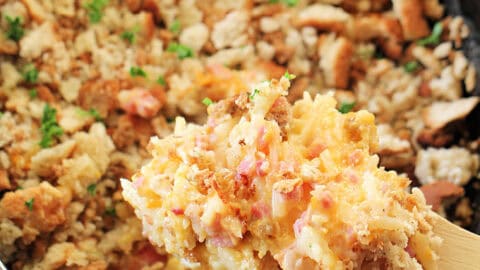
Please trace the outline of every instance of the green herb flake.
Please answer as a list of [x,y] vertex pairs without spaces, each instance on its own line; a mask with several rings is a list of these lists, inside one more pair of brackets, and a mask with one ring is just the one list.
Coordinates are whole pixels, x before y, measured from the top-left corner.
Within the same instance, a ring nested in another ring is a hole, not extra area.
[[7,24],[8,22],[8,27],[6,33],[7,38],[13,40],[17,42],[23,37],[24,33],[24,29],[22,27],[21,17],[17,17],[13,18],[9,16],[6,16]]
[[139,67],[131,67],[129,72],[132,77],[145,77],[146,79],[147,75],[146,72],[142,69]]
[[175,122],[175,118],[171,117],[167,117],[166,119],[167,123],[174,123]]
[[342,102],[339,107],[338,111],[342,113],[343,114],[345,114],[349,112],[354,108],[355,104],[355,102]]
[[96,185],[97,184],[93,183],[89,185],[88,184],[87,191],[91,196],[95,196],[96,190]]
[[88,14],[90,22],[92,23],[96,23],[100,22],[103,16],[102,12],[105,7],[108,4],[108,0],[93,0],[89,2],[84,4],[84,8],[87,9]]
[[420,66],[418,62],[416,61],[410,61],[404,64],[404,70],[409,73],[412,73],[416,71]]
[[114,206],[112,206],[110,207],[105,209],[105,214],[109,216],[115,217],[116,215],[116,210]]
[[56,109],[52,108],[48,104],[44,107],[40,130],[42,134],[42,138],[39,144],[42,148],[46,148],[51,145],[54,138],[59,136],[63,134],[63,130],[58,124],[56,120]]
[[27,64],[23,69],[23,78],[25,82],[33,84],[37,82],[38,78],[38,71],[36,67],[32,64]]
[[34,198],[32,198],[26,201],[25,202],[25,206],[31,211],[33,211],[34,202]]
[[289,80],[292,80],[296,78],[296,75],[290,74],[287,70],[283,76]]
[[259,93],[261,92],[257,89],[253,89],[255,90],[253,92],[249,94],[249,99],[252,100],[253,100],[255,96]]
[[176,34],[180,33],[181,28],[181,24],[179,20],[177,19],[175,19],[170,26],[169,29],[172,33]]
[[135,39],[135,33],[131,31],[127,31],[123,32],[120,36],[122,39],[127,40],[130,44],[134,43]]
[[209,98],[207,97],[203,99],[202,102],[204,105],[209,106],[213,104],[214,102]]
[[37,97],[38,96],[38,92],[35,88],[30,90],[29,89],[28,93],[30,97],[31,98],[33,99]]
[[92,108],[87,111],[80,108],[78,108],[77,111],[80,116],[87,117],[92,117],[96,120],[95,121],[101,122],[99,121],[103,121],[103,119],[100,114],[96,109]]
[[2,112],[0,112],[0,119],[2,117],[4,113]]
[[156,81],[159,85],[166,86],[166,82],[164,77],[163,76],[159,76]]
[[184,45],[173,42],[168,45],[167,50],[168,52],[172,52],[176,53],[178,58],[181,59],[189,58],[194,56],[193,50],[190,48]]
[[298,4],[298,0],[269,0],[269,3],[272,4],[280,3],[280,2],[288,6],[289,7],[293,7],[297,5]]
[[123,39],[127,41],[131,44],[135,43],[136,39],[136,35],[139,31],[141,29],[137,26],[136,25],[133,29],[124,31],[120,36]]
[[434,45],[439,44],[440,42],[441,35],[443,31],[443,26],[442,22],[437,22],[434,26],[430,36],[424,38],[417,41],[417,44],[421,46]]

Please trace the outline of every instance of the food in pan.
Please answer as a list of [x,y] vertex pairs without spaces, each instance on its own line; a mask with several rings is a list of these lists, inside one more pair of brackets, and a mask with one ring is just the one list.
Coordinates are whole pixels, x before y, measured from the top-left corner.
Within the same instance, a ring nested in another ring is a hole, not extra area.
[[260,82],[281,77],[286,71],[295,75],[286,97],[291,104],[302,98],[305,90],[313,97],[332,91],[339,110],[344,112],[365,109],[374,114],[379,142],[377,150],[381,165],[411,179],[412,186],[419,187],[434,210],[460,225],[478,233],[480,188],[475,180],[478,173],[478,97],[475,67],[463,50],[470,31],[464,18],[451,16],[437,0],[320,0],[316,1],[268,0],[208,1],[192,0],[0,0],[0,259],[10,269],[160,269],[179,265],[177,257],[169,255],[165,248],[152,244],[142,233],[142,224],[123,197],[119,179],[128,179],[152,158],[146,149],[152,135],[162,139],[172,133],[178,116],[199,125],[206,123],[208,104],[246,93]]

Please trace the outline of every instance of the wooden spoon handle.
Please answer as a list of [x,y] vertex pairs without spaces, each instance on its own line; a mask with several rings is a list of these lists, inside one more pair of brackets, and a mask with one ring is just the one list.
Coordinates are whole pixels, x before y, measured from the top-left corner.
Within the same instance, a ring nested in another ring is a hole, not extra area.
[[440,258],[439,267],[440,270],[447,270],[451,269],[456,270],[480,270],[480,236],[477,235],[465,230],[443,218],[438,215],[438,220],[433,230],[444,239],[439,253]]

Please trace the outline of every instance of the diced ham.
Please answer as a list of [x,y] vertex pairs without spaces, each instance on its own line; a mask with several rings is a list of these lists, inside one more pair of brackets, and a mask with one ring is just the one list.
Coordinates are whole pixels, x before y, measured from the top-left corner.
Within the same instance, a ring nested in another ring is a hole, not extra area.
[[124,90],[119,93],[117,97],[121,108],[130,114],[137,115],[146,118],[150,118],[156,115],[163,105],[163,103],[150,91],[146,89],[140,88],[136,88],[131,90]]
[[464,189],[450,182],[446,181],[437,181],[420,187],[420,189],[424,194],[426,200],[428,204],[432,205],[432,210],[438,210],[441,205],[443,200],[447,198],[458,197],[462,196],[464,193]]
[[251,213],[253,217],[259,219],[269,216],[271,213],[271,211],[270,206],[265,203],[261,201],[257,201],[259,202],[255,202],[252,206]]
[[211,242],[214,246],[223,248],[226,247],[233,247],[234,245],[234,244],[229,236],[228,236],[221,235],[211,238]]
[[183,215],[184,213],[184,209],[180,208],[172,208],[171,211],[176,215]]

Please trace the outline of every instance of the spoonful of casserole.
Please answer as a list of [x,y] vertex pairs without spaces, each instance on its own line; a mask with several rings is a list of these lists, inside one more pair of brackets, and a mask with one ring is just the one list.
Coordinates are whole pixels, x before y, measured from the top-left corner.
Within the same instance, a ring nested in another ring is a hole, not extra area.
[[[442,238],[450,229],[450,223],[442,221],[428,206],[421,191],[415,188],[410,189],[408,178],[378,167],[376,128],[373,115],[366,111],[342,113],[337,110],[335,98],[327,95],[312,97],[306,93],[302,99],[291,106],[285,96],[290,85],[289,76],[261,83],[247,93],[209,105],[206,125],[187,124],[183,118],[177,118],[174,133],[166,138],[152,138],[148,149],[154,158],[129,180],[122,179],[123,196],[134,207],[136,215],[142,220],[144,232],[151,242],[178,258],[185,267],[203,269],[449,269],[444,266],[451,262],[440,256],[450,256],[442,252]],[[475,268],[480,262],[471,261]],[[478,238],[472,242],[479,246]]]

